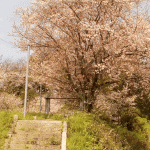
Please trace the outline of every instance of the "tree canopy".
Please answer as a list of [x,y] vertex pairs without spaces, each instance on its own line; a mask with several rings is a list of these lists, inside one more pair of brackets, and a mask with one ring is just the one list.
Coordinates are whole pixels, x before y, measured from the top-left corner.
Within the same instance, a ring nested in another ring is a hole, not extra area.
[[69,95],[79,98],[80,108],[83,109],[86,102],[87,110],[89,105],[93,106],[97,95],[109,86],[118,83],[121,73],[124,72],[129,76],[139,73],[144,75],[145,73],[143,62],[149,61],[149,48],[150,44],[149,39],[149,34],[150,28],[149,19],[146,13],[140,14],[137,9],[134,13],[133,9],[137,7],[143,0],[63,0],[59,1],[53,0],[40,0],[36,1],[33,1],[31,7],[26,9],[21,8],[17,10],[17,13],[21,18],[19,26],[13,25],[13,34],[16,38],[15,44],[24,51],[26,50],[29,44],[33,52],[30,62],[31,64],[32,74],[38,82],[45,83],[59,91],[63,94]]

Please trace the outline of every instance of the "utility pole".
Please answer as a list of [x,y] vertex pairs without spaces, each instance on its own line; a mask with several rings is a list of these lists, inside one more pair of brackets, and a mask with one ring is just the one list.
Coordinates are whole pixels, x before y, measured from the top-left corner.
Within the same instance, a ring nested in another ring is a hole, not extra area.
[[30,52],[30,48],[28,44],[28,50],[27,61],[26,74],[26,81],[25,90],[25,94],[24,107],[24,117],[26,117],[26,113],[27,101],[27,97],[28,83],[28,78],[29,66],[29,62]]

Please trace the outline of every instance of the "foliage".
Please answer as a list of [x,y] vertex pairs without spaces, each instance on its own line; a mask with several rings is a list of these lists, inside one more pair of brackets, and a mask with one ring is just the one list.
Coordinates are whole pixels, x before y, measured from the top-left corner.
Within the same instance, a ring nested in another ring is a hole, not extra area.
[[80,112],[72,115],[68,120],[69,127],[68,128],[68,132],[67,146],[69,150],[73,150],[77,149],[79,150],[83,149],[88,150],[94,149],[92,150],[107,149],[127,149],[131,146],[127,143],[123,148],[122,145],[121,140],[123,140],[115,133],[113,128],[108,126],[106,122],[100,119],[96,119],[96,116],[92,114]]
[[108,125],[114,129],[116,134],[119,135],[120,139],[120,140],[122,143],[122,147],[129,145],[130,145],[130,148],[127,149],[149,149],[149,131],[150,127],[149,120],[148,122],[146,118],[139,117],[141,116],[141,114],[138,109],[132,108],[131,107],[125,111],[124,109],[122,112],[122,113],[119,124],[116,125],[112,122],[110,117],[106,114],[99,110],[100,111],[96,110],[92,112],[95,114],[94,119],[95,121],[99,122],[101,119],[105,121],[107,124]]
[[150,121],[150,105],[149,94],[145,94],[145,92],[142,97],[137,97],[135,101],[137,108],[139,108],[142,114],[146,116],[147,116],[147,117]]
[[[108,95],[104,94],[105,99],[105,103],[106,105],[105,109],[110,112],[109,114],[110,116],[118,118],[118,122],[120,125],[120,118],[124,118],[121,121],[131,119],[131,121],[133,121],[137,114],[141,116],[141,117],[145,117],[149,118],[149,97],[150,99],[149,91],[150,93],[148,86],[149,88],[149,75],[147,74],[148,77],[145,78],[145,75],[140,73],[141,72],[137,72],[131,76],[128,75],[127,72],[121,71],[117,80],[115,84],[112,84],[109,88],[110,91]],[[133,109],[135,108],[135,107],[139,109]],[[111,113],[109,110],[111,109]]]
[[[143,150],[148,150],[149,148],[148,134],[144,132],[145,133],[134,131],[130,131],[124,128],[120,127],[118,127],[116,131],[116,133],[118,133],[122,139],[126,140],[129,145],[130,145],[130,148],[131,150],[136,149],[141,150],[145,149]],[[148,125],[149,127],[149,124]],[[124,143],[123,144],[124,146]]]
[[108,120],[108,116],[106,115],[102,116],[100,111],[99,114],[97,111],[93,113],[95,114],[94,119],[95,120],[98,122],[102,119],[104,120],[106,124],[113,128],[115,133],[118,135],[119,135],[120,140],[122,144],[122,147],[130,146],[126,149],[145,149],[149,149],[149,135],[150,125],[146,118],[142,118],[137,114],[138,112],[139,111],[131,108],[130,109],[126,111],[122,114],[121,119],[120,125],[115,125],[111,123],[110,117]]
[[45,114],[42,113],[37,113],[31,112],[33,113],[28,113],[26,114],[26,118],[23,117],[22,119],[22,116],[20,120],[25,120],[23,119],[28,120],[33,120],[35,115],[37,119],[47,119],[48,118],[48,114],[43,113]]
[[103,109],[103,110],[99,107],[96,108],[92,110],[94,111],[92,111],[96,117],[95,118],[94,117],[95,121],[99,121],[99,119],[109,122],[111,121],[110,116],[108,114],[106,109]]
[[[8,76],[6,79],[8,80],[4,81],[3,86],[1,89],[1,90],[10,94],[14,94],[19,97],[23,100],[24,100],[25,92],[25,80],[23,81],[24,78],[20,77],[19,76],[14,74],[15,75]],[[37,95],[37,94],[39,95],[40,88],[40,84],[36,83],[37,82],[33,82],[31,78],[29,78],[28,96],[29,101],[30,100],[34,99]],[[43,84],[42,89],[42,93],[43,95],[46,91],[46,88]]]
[[122,111],[121,119],[120,120],[120,124],[124,127],[125,127],[130,131],[145,132],[144,129],[144,123],[140,122],[138,118],[139,117],[137,113],[136,114],[136,110],[130,107],[131,108],[126,109],[128,110]]
[[114,88],[113,86],[113,91],[119,92],[123,90],[126,85],[126,81],[128,78],[127,74],[125,73],[127,72],[121,71],[120,75],[119,76],[118,83]]
[[[25,89],[25,74],[26,76],[25,67],[25,63],[23,60],[19,60],[16,62],[14,62],[10,60],[5,60],[5,61],[1,63],[0,74],[1,74],[3,78],[0,79],[1,84],[0,87],[1,96],[1,101],[0,102],[3,100],[3,104],[7,104],[7,97],[6,97],[6,101],[4,100],[5,98],[2,97],[3,95],[3,93],[9,93],[4,95],[12,95],[12,97],[17,96],[17,98],[15,99],[21,98],[22,102],[22,104],[24,103]],[[40,88],[40,83],[32,81],[34,77],[31,77],[29,74],[28,83],[28,101],[33,100],[38,94],[39,96]],[[49,90],[44,83],[42,86],[42,94],[44,94]],[[8,107],[8,108],[10,107],[11,108],[10,104]],[[11,101],[10,103],[12,103]],[[14,102],[14,99],[13,100]]]

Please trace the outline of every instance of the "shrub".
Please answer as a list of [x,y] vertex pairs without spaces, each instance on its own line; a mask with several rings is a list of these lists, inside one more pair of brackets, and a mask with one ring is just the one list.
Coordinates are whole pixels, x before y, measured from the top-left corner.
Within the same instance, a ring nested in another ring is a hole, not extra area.
[[148,149],[149,145],[148,138],[148,133],[146,128],[145,127],[146,122],[142,120],[144,119],[139,116],[138,115],[138,109],[133,108],[129,108],[128,110],[122,112],[121,118],[121,122],[120,122],[123,128],[120,128],[119,133],[121,136],[126,138],[127,142],[131,145],[131,149],[136,149],[141,150],[146,149],[144,150]]
[[129,107],[125,110],[122,109],[120,117],[120,126],[118,125],[114,125],[109,118],[109,117],[105,112],[107,111],[102,112],[102,111],[98,109],[92,112],[96,115],[94,115],[94,120],[98,122],[100,122],[100,120],[104,120],[110,127],[114,128],[114,130],[119,137],[117,137],[117,141],[119,139],[122,144],[122,148],[129,147],[127,148],[132,150],[134,149],[143,150],[143,149],[147,150],[149,147],[149,143],[148,132],[146,131],[150,131],[150,124],[148,123],[146,118],[141,118],[139,115],[140,113],[138,109]]
[[137,150],[135,149],[140,150],[148,150],[149,148],[148,135],[145,133],[140,132],[140,133],[136,131],[130,131],[125,128],[119,127],[118,129],[117,127],[116,133],[118,133],[121,137],[121,138],[126,140],[130,146],[130,149],[133,150]]
[[143,115],[147,116],[148,119],[150,119],[150,104],[149,97],[149,93],[145,94],[145,92],[141,97],[137,97],[135,101],[137,108],[140,109],[140,110],[142,114]]
[[126,111],[122,111],[122,113],[121,117],[120,122],[123,127],[128,127],[126,128],[130,131],[138,131],[140,132],[144,130],[143,125],[145,124],[141,122],[140,122],[137,117],[138,117],[137,112],[136,114],[136,109],[132,108],[128,108]]

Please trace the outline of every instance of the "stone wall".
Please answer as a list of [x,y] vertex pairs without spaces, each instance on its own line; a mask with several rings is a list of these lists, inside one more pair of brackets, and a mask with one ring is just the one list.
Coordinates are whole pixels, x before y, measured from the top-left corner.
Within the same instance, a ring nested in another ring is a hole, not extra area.
[[[51,99],[50,102],[50,111],[51,113],[55,113],[59,111],[64,105],[65,104],[65,100],[59,99]],[[36,97],[35,100],[34,100],[27,104],[27,111],[30,112],[38,112],[36,113],[40,112],[40,97]],[[42,98],[41,105],[42,106],[41,109],[41,113],[45,113],[45,98]]]

